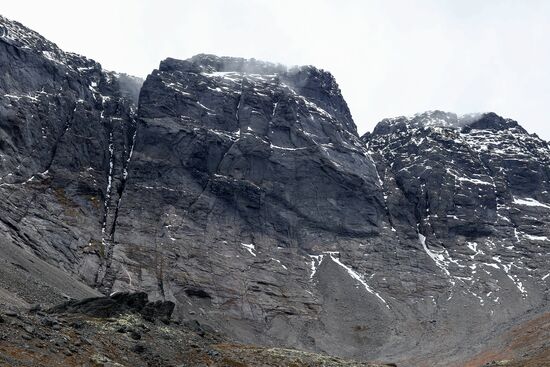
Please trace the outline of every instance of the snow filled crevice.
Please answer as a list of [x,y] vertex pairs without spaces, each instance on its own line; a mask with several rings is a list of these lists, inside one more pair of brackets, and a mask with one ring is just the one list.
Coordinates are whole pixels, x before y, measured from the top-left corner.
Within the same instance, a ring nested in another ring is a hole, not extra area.
[[540,202],[532,198],[518,198],[514,197],[513,202],[514,204],[526,206],[535,207],[540,207],[548,209],[550,209],[550,205],[543,203]]
[[342,263],[339,258],[337,258],[333,252],[328,253],[331,260],[340,266],[345,269],[349,276],[358,282],[370,293],[377,297],[388,309],[390,308],[388,304],[384,298],[377,292],[372,289],[367,283],[361,275],[360,275],[351,268]]
[[311,267],[310,279],[312,279],[315,275],[324,258],[324,255],[320,254],[322,255],[309,255],[309,257],[311,258],[310,269]]
[[107,247],[107,242],[112,238],[106,238],[107,221],[109,213],[109,208],[111,199],[113,179],[114,167],[114,157],[115,149],[114,151],[113,132],[111,131],[109,132],[108,149],[108,154],[109,166],[107,178],[107,184],[105,193],[103,221],[102,222],[102,229],[101,233],[102,243],[104,247]]
[[112,237],[107,232],[107,223],[109,216],[109,210],[111,201],[114,171],[115,148],[114,147],[113,131],[111,130],[108,137],[108,159],[109,165],[107,177],[107,183],[103,205],[103,216],[101,232],[101,245],[102,247],[100,255],[100,265],[96,272],[95,282],[96,286],[101,286],[108,271],[111,265],[112,259],[111,260],[112,250]]
[[369,293],[375,296],[378,300],[382,302],[386,308],[390,309],[389,305],[386,300],[367,283],[363,276],[362,276],[350,267],[341,262],[338,252],[325,252],[320,255],[308,255],[311,259],[310,267],[311,267],[310,279],[312,279],[316,274],[320,266],[324,260],[327,257],[339,266],[344,269],[349,276],[359,284],[356,286],[361,286]]
[[134,131],[131,138],[130,147],[127,153],[127,157],[123,163],[122,171],[122,175],[120,184],[120,188],[118,192],[118,196],[116,204],[110,231],[109,234],[109,238],[114,241],[115,232],[118,219],[119,211],[123,195],[125,190],[128,177],[129,166],[132,158],[136,142],[137,136],[137,126],[134,126]]
[[255,257],[257,256],[255,252],[256,250],[254,245],[253,244],[241,243],[241,246],[245,248],[251,255]]
[[420,233],[418,233],[418,237],[423,249],[429,257],[433,260],[437,267],[441,269],[447,276],[451,278],[450,281],[454,287],[455,283],[451,276],[450,272],[448,269],[448,263],[445,258],[442,252],[436,252],[429,249],[426,243],[426,237]]

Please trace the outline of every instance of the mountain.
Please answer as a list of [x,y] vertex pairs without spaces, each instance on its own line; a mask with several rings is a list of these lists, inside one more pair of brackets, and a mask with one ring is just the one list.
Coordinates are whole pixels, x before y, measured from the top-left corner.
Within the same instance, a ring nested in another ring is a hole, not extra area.
[[454,345],[468,345],[467,340],[475,335],[486,335],[478,341],[479,345],[501,326],[523,315],[547,309],[548,291],[547,279],[549,272],[547,263],[549,238],[548,205],[549,170],[548,163],[550,152],[548,144],[535,135],[530,135],[516,122],[491,113],[461,116],[436,110],[411,117],[400,117],[381,121],[371,133],[362,137],[377,165],[385,195],[387,213],[394,228],[412,241],[417,237],[427,258],[431,260],[432,277],[440,280],[432,285],[423,284],[422,294],[432,299],[438,315],[434,320],[453,331],[443,343],[463,333],[462,339]]
[[255,60],[201,54],[186,60],[166,59],[145,80],[104,70],[99,63],[65,51],[18,23],[0,17],[0,244],[0,306],[26,308],[35,303],[51,306],[69,298],[95,297],[118,292],[146,292],[153,301],[171,301],[176,305],[172,318],[181,324],[190,320],[208,326],[228,340],[249,344],[300,349],[354,359],[390,361],[402,366],[459,365],[485,351],[491,341],[518,325],[548,311],[549,175],[550,150],[546,142],[526,132],[518,123],[492,113],[463,116],[438,111],[384,120],[370,133],[360,137],[338,85],[330,73],[311,66],[289,67]]
[[[7,288],[14,287],[27,298],[41,300],[62,300],[62,294],[81,297],[98,293],[87,287],[64,278],[69,274],[78,274],[83,266],[80,260],[88,248],[100,248],[115,233],[116,211],[126,179],[128,163],[135,135],[136,94],[142,84],[139,79],[102,70],[99,64],[78,55],[64,52],[54,44],[18,23],[1,18],[0,63],[2,74],[0,81],[0,124],[1,136],[0,190],[2,198],[0,205],[0,218],[3,266],[1,279]],[[28,273],[32,275],[30,283],[24,281],[25,287],[19,286]],[[88,285],[94,286],[95,278],[86,279]]]
[[[359,311],[345,323],[334,323],[333,315],[348,306],[346,302],[332,301],[324,310],[322,298],[333,293],[333,287],[352,294],[355,304],[369,303],[386,317],[387,302],[368,287],[355,290],[357,280],[349,276],[350,267],[341,262],[337,252],[360,250],[362,240],[377,237],[383,217],[383,195],[378,185],[376,169],[357,135],[350,113],[332,76],[312,67],[290,69],[262,62],[201,55],[185,61],[166,59],[146,80],[141,91],[138,112],[138,133],[130,170],[130,177],[119,212],[109,290],[143,289],[157,297],[177,300],[181,313],[195,312],[202,321],[218,324],[227,333],[243,341],[287,345],[295,342],[303,348],[319,346],[334,354],[346,347],[351,355],[363,342],[351,328],[359,322],[380,324],[380,337],[369,336],[377,344],[382,337],[382,322],[367,310]],[[336,345],[330,335],[338,335],[351,346]],[[326,251],[332,251],[325,264],[322,260]],[[326,267],[327,280],[319,271]]]

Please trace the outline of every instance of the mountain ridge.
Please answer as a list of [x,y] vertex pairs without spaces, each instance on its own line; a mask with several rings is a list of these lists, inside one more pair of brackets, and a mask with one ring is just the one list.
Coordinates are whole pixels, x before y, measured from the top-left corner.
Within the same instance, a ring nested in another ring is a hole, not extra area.
[[[175,319],[196,318],[200,323],[218,325],[222,332],[238,341],[299,348],[347,357],[396,361],[401,365],[445,365],[475,355],[493,332],[529,312],[544,312],[548,307],[547,265],[544,261],[550,226],[544,218],[550,206],[548,161],[550,157],[548,143],[528,133],[515,122],[492,113],[462,118],[439,110],[381,121],[372,132],[359,137],[350,112],[333,75],[310,66],[290,68],[260,61],[200,54],[187,60],[166,59],[144,81],[101,70],[101,65],[72,54],[66,57],[36,35],[31,43],[18,42],[9,34],[25,38],[23,26],[0,19],[9,36],[0,35],[0,65],[15,75],[0,77],[2,152],[0,195],[6,199],[0,211],[4,268],[2,288],[24,300],[58,304],[65,296],[81,298],[121,291],[146,291],[152,299],[175,302]],[[19,289],[29,276],[36,284],[28,294]],[[37,39],[57,56],[45,55]],[[59,277],[40,279],[45,271]],[[18,129],[23,120],[30,129]],[[41,267],[29,265],[29,258]]]

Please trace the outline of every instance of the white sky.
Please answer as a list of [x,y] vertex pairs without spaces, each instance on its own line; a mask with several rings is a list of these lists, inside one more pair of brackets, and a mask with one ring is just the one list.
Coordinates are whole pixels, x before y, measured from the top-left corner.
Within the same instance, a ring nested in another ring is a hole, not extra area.
[[0,6],[0,13],[37,31],[66,50],[83,54],[101,63],[105,68],[144,77],[166,57],[187,58],[198,53],[248,57],[292,65],[310,64],[329,71],[335,76],[349,105],[360,133],[370,131],[381,118],[439,109],[460,113],[491,111],[517,120],[528,130],[550,140],[548,108],[550,104],[550,1],[540,0],[378,0],[172,0],[4,0]]

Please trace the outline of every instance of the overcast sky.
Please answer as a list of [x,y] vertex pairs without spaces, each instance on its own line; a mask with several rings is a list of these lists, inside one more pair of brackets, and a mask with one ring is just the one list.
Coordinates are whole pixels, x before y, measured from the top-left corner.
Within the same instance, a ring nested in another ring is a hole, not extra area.
[[329,71],[335,76],[349,105],[360,133],[368,132],[382,118],[438,109],[460,113],[491,111],[518,120],[524,127],[550,140],[550,130],[548,108],[550,104],[550,1],[526,0],[419,0],[415,1],[259,0],[95,0],[91,1],[71,0],[14,0],[1,2],[0,13],[37,31],[66,50],[83,54],[101,63],[105,68],[144,77],[166,57],[187,58],[198,53],[248,57],[292,65],[310,64]]

